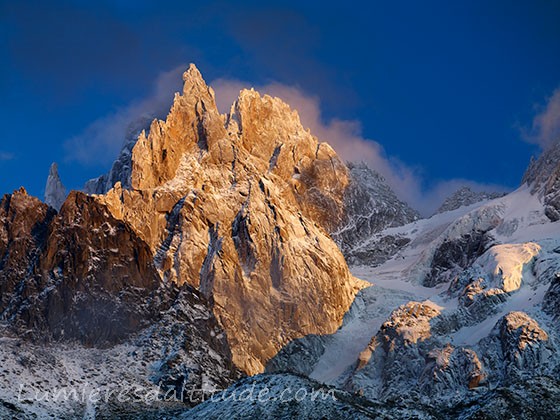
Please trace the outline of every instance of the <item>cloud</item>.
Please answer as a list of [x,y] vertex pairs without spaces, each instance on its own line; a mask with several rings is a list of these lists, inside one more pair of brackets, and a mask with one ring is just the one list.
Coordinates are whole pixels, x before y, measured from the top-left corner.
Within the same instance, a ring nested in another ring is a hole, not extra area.
[[89,125],[79,134],[67,140],[64,145],[66,161],[76,161],[86,165],[111,163],[118,154],[122,147],[129,127],[137,121],[146,118],[163,118],[168,112],[172,104],[174,92],[180,92],[182,84],[181,76],[187,65],[181,65],[171,70],[161,73],[157,78],[151,95],[143,99],[131,102],[128,106],[118,109],[113,113],[96,120]]
[[528,142],[539,145],[542,149],[546,149],[560,140],[560,88],[557,88],[547,100],[546,106],[541,107],[541,111],[534,118],[530,129],[522,129],[522,137]]
[[13,160],[15,157],[16,156],[12,153],[0,150],[0,161],[6,161]]
[[[313,134],[321,141],[329,143],[345,161],[364,161],[372,168],[384,176],[387,182],[399,197],[425,216],[431,215],[446,198],[462,186],[468,186],[474,191],[507,191],[505,187],[497,185],[480,183],[471,180],[461,179],[442,180],[426,188],[425,181],[422,176],[421,168],[408,165],[396,158],[387,155],[382,145],[375,140],[364,138],[360,123],[354,120],[331,119],[325,122],[321,115],[320,101],[318,97],[308,95],[297,88],[277,83],[271,83],[263,86],[254,86],[259,92],[279,97],[289,104],[292,108],[297,110],[303,125],[310,129]],[[215,91],[218,108],[222,113],[228,112],[231,105],[237,97],[240,90],[251,85],[237,80],[218,79],[210,83]]]

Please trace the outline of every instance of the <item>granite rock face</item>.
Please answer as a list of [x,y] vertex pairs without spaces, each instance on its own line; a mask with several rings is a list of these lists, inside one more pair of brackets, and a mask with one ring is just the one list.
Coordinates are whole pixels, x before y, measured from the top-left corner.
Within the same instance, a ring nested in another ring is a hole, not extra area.
[[350,275],[344,258],[328,234],[344,217],[344,193],[349,181],[349,171],[329,146],[320,142],[301,126],[298,115],[280,100],[246,90],[241,92],[230,113],[224,117],[217,111],[213,90],[207,86],[196,68],[192,66],[184,75],[185,86],[181,95],[177,94],[167,120],[152,122],[149,133],[142,133],[132,151],[131,189],[125,189],[118,182],[113,189],[95,199],[107,205],[113,217],[126,221],[150,247],[158,270],[164,281],[190,285],[198,290],[212,303],[214,313],[226,332],[235,363],[247,373],[261,372],[266,362],[291,340],[309,334],[333,333],[340,324],[361,284]]
[[159,276],[153,264],[149,249],[126,224],[111,217],[105,206],[82,193],[72,192],[58,214],[51,208],[20,190],[2,199],[3,217],[5,230],[1,271],[2,277],[2,318],[10,321],[13,325],[28,328],[36,337],[41,335],[55,339],[75,339],[89,345],[113,343],[140,329],[143,321],[153,318],[158,309],[155,305],[150,309],[149,297],[160,285]]
[[0,288],[0,311],[5,312],[15,291],[21,287],[20,285],[24,279],[32,274],[33,268],[37,265],[44,248],[48,235],[49,226],[56,215],[56,211],[36,198],[29,196],[25,190],[21,188],[13,193],[5,195],[0,202],[0,271],[1,275]]
[[349,264],[359,264],[378,265],[392,256],[405,244],[398,236],[385,236],[371,240],[376,234],[387,228],[405,225],[419,219],[420,215],[405,203],[398,199],[383,177],[363,163],[347,163],[350,174],[350,183],[344,194],[344,212],[343,219],[331,234],[339,246]]
[[438,323],[443,315],[438,309],[424,303],[410,302],[393,312],[358,358],[352,368],[339,379],[338,385],[371,398],[383,401],[420,401],[426,404],[443,407],[457,406],[468,401],[478,405],[479,395],[471,391],[486,392],[490,383],[493,387],[506,386],[524,379],[547,375],[558,370],[559,358],[552,338],[536,321],[524,312],[510,312],[500,318],[488,336],[474,346],[454,345],[449,342],[448,331],[442,331]]

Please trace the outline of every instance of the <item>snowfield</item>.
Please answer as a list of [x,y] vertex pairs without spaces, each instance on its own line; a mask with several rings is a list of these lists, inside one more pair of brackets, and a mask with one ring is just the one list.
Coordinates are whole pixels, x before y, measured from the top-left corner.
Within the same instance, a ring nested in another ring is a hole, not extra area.
[[450,281],[431,287],[422,286],[421,278],[428,270],[436,249],[447,240],[455,238],[476,228],[494,226],[490,231],[496,243],[477,259],[470,270],[477,275],[488,278],[488,288],[496,288],[508,298],[491,316],[439,338],[455,346],[475,346],[482,339],[488,336],[499,320],[510,311],[522,311],[546,320],[539,308],[545,294],[549,287],[549,282],[538,282],[534,271],[556,264],[560,266],[560,255],[554,251],[560,247],[560,222],[551,223],[545,215],[543,205],[537,196],[531,194],[526,185],[508,195],[493,200],[475,204],[435,215],[428,219],[422,219],[404,226],[386,229],[377,236],[400,235],[410,239],[410,243],[388,261],[377,267],[357,266],[351,267],[352,274],[373,284],[359,295],[345,323],[328,343],[324,353],[318,360],[310,377],[321,382],[332,384],[339,382],[341,375],[348,374],[360,354],[394,309],[410,301],[436,304],[444,316],[454,314],[460,305],[459,296],[449,293]]

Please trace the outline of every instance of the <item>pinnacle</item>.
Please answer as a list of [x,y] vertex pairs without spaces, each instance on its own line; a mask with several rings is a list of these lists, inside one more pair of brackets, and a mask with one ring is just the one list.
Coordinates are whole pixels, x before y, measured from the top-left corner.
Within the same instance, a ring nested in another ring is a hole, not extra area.
[[183,92],[185,93],[193,90],[196,88],[207,90],[208,88],[200,72],[196,66],[192,62],[188,68],[183,74],[183,79],[184,83]]
[[53,162],[50,167],[49,171],[49,175],[57,176],[58,178],[58,166],[56,162]]

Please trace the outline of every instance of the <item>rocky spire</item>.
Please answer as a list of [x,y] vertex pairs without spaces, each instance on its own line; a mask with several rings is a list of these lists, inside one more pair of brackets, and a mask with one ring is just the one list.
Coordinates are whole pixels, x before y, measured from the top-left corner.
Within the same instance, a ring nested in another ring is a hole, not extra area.
[[44,202],[59,211],[67,196],[67,192],[66,189],[62,183],[59,176],[57,163],[53,162],[51,165],[45,188]]

